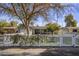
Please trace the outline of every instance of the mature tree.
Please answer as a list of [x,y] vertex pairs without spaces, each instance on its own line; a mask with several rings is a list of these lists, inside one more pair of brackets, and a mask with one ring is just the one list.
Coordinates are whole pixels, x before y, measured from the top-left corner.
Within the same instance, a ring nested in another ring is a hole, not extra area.
[[68,14],[70,15],[65,16],[66,27],[76,27],[77,26],[77,22],[74,18],[72,14]]
[[56,31],[60,29],[60,26],[56,23],[52,23],[54,24],[50,23],[46,25],[48,30],[52,32],[52,34],[55,30]]
[[48,4],[40,4],[42,3],[38,4],[40,3],[36,4],[32,4],[26,3],[28,4],[23,3],[19,3],[15,4],[11,3],[12,4],[0,4],[0,10],[2,13],[6,13],[6,14],[14,16],[18,18],[20,19],[18,20],[21,20],[24,26],[27,31],[28,35],[29,33],[29,25],[31,21],[32,20],[38,17],[39,16],[45,16],[43,17],[47,18],[47,11],[50,7],[52,5]]
[[[21,20],[24,26],[27,31],[28,35],[29,33],[29,25],[32,20],[37,18],[38,16],[42,16],[47,19],[48,11],[50,8],[58,9],[59,8],[61,7],[62,9],[63,3],[62,5],[58,3],[56,5],[55,3],[51,4],[35,3],[33,4],[34,3],[28,4],[30,3],[24,4],[26,3],[18,3],[14,4],[10,3],[12,4],[0,4],[0,10],[2,13],[6,13],[6,14],[14,16],[18,18],[20,19],[18,20]],[[61,9],[60,8],[60,10],[61,10]],[[57,10],[57,11],[58,11],[59,10]]]

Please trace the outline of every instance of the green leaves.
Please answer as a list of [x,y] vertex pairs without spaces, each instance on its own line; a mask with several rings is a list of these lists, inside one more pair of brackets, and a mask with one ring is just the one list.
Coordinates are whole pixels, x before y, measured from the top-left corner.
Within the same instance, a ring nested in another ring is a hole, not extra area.
[[77,21],[73,19],[75,18],[72,16],[74,15],[70,14],[66,16],[65,17],[66,27],[76,27],[77,25]]
[[58,24],[54,23],[52,23],[54,24],[50,23],[48,24],[47,25],[47,29],[53,32],[57,30],[59,30],[60,26]]
[[0,23],[0,27],[8,27],[10,24],[9,23],[5,21],[1,21]]
[[5,21],[0,21],[0,27],[16,27],[17,25],[18,24],[14,21],[9,22]]
[[11,40],[13,41],[13,44],[19,44],[20,46],[25,45],[27,46],[29,44],[31,46],[39,45],[43,43],[47,43],[48,39],[47,40],[47,36],[43,36],[37,35],[27,37],[29,36],[16,35],[13,36],[11,36]]
[[10,26],[15,27],[17,27],[17,23],[15,21],[11,21],[10,24]]
[[[0,24],[0,34],[8,33],[13,32],[11,33],[16,32],[16,29],[15,28],[17,27],[17,23],[13,21],[9,22],[5,21],[1,21]],[[9,29],[12,27],[14,29]]]

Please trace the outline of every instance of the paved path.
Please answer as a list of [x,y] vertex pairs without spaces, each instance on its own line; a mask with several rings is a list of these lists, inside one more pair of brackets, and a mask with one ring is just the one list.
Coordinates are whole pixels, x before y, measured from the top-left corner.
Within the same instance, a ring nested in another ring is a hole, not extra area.
[[5,49],[0,49],[0,55],[5,56],[16,56],[14,55],[19,56],[74,56],[72,55],[77,56],[79,56],[79,48],[9,48]]
[[11,48],[9,49],[1,50],[0,53],[0,55],[38,55],[46,50],[46,49],[39,48],[35,48],[31,49],[33,48],[25,49],[15,48]]

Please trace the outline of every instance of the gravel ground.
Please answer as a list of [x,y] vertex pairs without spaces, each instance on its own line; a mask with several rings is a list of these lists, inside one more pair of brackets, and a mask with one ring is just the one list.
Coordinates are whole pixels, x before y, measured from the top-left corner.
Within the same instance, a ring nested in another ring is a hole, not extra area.
[[79,48],[71,48],[73,47],[69,48],[70,47],[66,48],[68,47],[64,48],[66,47],[62,48],[10,48],[0,49],[0,56],[79,56]]

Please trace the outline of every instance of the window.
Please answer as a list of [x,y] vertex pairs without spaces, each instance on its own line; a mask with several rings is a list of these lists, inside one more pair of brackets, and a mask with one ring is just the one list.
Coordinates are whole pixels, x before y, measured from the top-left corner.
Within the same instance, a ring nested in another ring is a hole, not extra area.
[[77,32],[77,29],[73,29],[73,32]]
[[35,34],[40,34],[40,30],[39,29],[35,29]]

